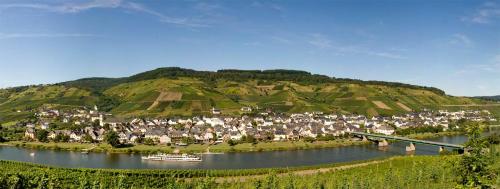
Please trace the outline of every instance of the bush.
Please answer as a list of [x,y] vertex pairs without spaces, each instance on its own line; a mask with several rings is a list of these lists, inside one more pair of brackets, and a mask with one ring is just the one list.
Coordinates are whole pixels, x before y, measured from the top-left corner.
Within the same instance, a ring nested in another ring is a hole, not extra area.
[[36,132],[36,137],[38,141],[43,142],[47,142],[48,140],[48,131],[44,130],[39,130],[41,131]]
[[105,137],[105,141],[113,147],[120,147],[121,143],[120,143],[118,134],[117,133],[113,131],[108,131],[110,132],[106,133]]

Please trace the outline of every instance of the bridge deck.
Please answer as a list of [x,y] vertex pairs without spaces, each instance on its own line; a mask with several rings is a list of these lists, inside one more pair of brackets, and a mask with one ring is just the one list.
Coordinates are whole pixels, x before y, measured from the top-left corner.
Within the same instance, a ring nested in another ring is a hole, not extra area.
[[345,132],[351,134],[365,136],[381,138],[388,139],[404,141],[415,143],[425,144],[439,146],[454,148],[462,149],[465,147],[462,145],[453,144],[437,142],[414,139],[413,139],[402,137],[393,136],[385,135],[373,134],[361,132]]

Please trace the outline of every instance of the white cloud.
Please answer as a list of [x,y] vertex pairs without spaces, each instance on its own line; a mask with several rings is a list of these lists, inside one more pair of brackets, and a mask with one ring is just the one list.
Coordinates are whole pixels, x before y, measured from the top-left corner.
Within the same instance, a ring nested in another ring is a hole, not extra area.
[[206,12],[211,12],[221,8],[221,6],[216,4],[212,4],[204,2],[200,2],[195,5],[195,9]]
[[458,44],[468,46],[472,45],[473,42],[472,41],[469,37],[464,34],[456,33],[458,34],[453,34],[451,40],[450,38],[450,43],[453,44]]
[[89,2],[79,3],[67,3],[58,5],[48,4],[24,4],[20,3],[14,4],[1,4],[0,7],[4,9],[9,8],[24,8],[39,9],[52,12],[65,13],[76,13],[84,11],[91,9],[100,8],[118,8],[123,4],[122,0],[94,0]]
[[339,55],[350,54],[357,54],[373,56],[392,59],[405,59],[407,58],[403,56],[392,52],[384,52],[372,50],[365,48],[354,46],[345,46],[333,45],[331,40],[326,36],[322,34],[317,33],[315,34],[311,34],[306,42],[320,49],[327,49],[335,51],[335,54]]
[[497,19],[500,19],[500,6],[498,6],[498,4],[492,2],[488,2],[486,3],[485,3],[472,14],[473,15],[467,16],[462,18],[462,21],[466,21],[479,24],[485,24],[490,23]]
[[454,73],[457,75],[467,74],[488,73],[500,73],[500,54],[495,55],[495,56],[485,63],[481,64],[477,64],[469,65],[465,66],[464,68],[459,70]]
[[368,52],[364,52],[370,55],[377,56],[385,58],[394,59],[406,59],[406,57],[396,54],[392,53],[384,52],[376,52],[366,51]]
[[246,46],[260,46],[263,44],[261,42],[255,41],[253,42],[247,42],[243,44]]
[[277,42],[285,44],[292,44],[293,42],[292,40],[287,38],[276,36],[272,36],[271,39]]
[[179,25],[191,27],[205,27],[208,25],[200,20],[188,18],[180,18],[168,16],[159,12],[153,10],[141,4],[132,2],[126,2],[123,0],[94,0],[91,1],[80,3],[48,4],[23,4],[19,3],[13,4],[0,4],[0,9],[20,9],[18,8],[37,9],[51,12],[62,13],[64,14],[69,13],[78,13],[89,10],[94,9],[113,9],[118,8],[136,12],[148,14],[153,16],[158,17],[160,22]]
[[96,37],[96,36],[91,34],[71,33],[0,33],[0,39],[4,39],[21,38],[55,38],[74,37]]
[[179,18],[167,16],[161,13],[148,8],[141,4],[129,2],[121,6],[124,7],[124,8],[138,12],[149,14],[159,18],[160,22],[180,25],[192,27],[207,27],[208,25],[201,22],[193,19],[183,18]]
[[311,36],[309,40],[307,42],[312,45],[319,48],[324,49],[332,47],[331,42],[327,37],[321,34],[315,33],[317,34],[311,34]]

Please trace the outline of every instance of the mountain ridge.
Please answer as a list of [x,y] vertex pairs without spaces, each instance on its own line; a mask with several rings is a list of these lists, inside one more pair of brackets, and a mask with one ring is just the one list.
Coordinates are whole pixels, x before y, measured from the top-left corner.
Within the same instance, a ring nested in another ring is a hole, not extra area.
[[128,77],[113,78],[101,77],[85,78],[48,85],[24,86],[6,89],[0,89],[0,123],[24,118],[41,107],[66,108],[97,105],[100,109],[124,117],[132,117],[136,116],[151,117],[202,115],[210,114],[211,108],[217,108],[222,110],[224,114],[243,114],[242,107],[247,107],[273,110],[279,112],[289,113],[314,111],[363,114],[370,115],[391,115],[420,110],[426,108],[439,108],[445,105],[468,105],[486,103],[481,99],[449,96],[442,90],[432,87],[419,86],[395,82],[375,81],[366,81],[331,77],[298,70],[241,70],[229,69],[213,71],[199,71],[175,67],[167,67],[139,73]]
[[310,72],[298,70],[277,69],[265,70],[250,70],[228,69],[222,69],[215,71],[199,71],[191,69],[187,69],[178,67],[163,67],[152,70],[143,72],[127,77],[112,78],[104,77],[92,77],[57,83],[58,84],[73,86],[79,87],[77,83],[84,83],[90,81],[97,81],[102,82],[106,85],[120,84],[122,83],[139,81],[143,80],[164,78],[187,77],[205,78],[209,77],[217,79],[230,79],[241,78],[236,80],[247,79],[281,80],[294,81],[300,81],[300,79],[311,79],[317,82],[344,82],[359,83],[379,85],[400,86],[411,88],[427,89],[442,95],[446,93],[439,88],[400,83],[402,82],[395,82],[372,80],[364,80],[344,78],[338,78],[317,74],[311,74]]

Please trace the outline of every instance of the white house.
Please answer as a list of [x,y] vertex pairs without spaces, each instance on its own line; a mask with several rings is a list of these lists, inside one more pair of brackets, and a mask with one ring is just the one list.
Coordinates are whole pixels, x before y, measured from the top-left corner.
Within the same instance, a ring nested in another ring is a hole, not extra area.
[[391,127],[387,126],[383,125],[384,126],[380,126],[376,128],[375,128],[374,132],[383,134],[387,135],[391,135],[396,131]]
[[159,138],[160,144],[168,144],[172,142],[172,139],[167,135],[163,135]]

